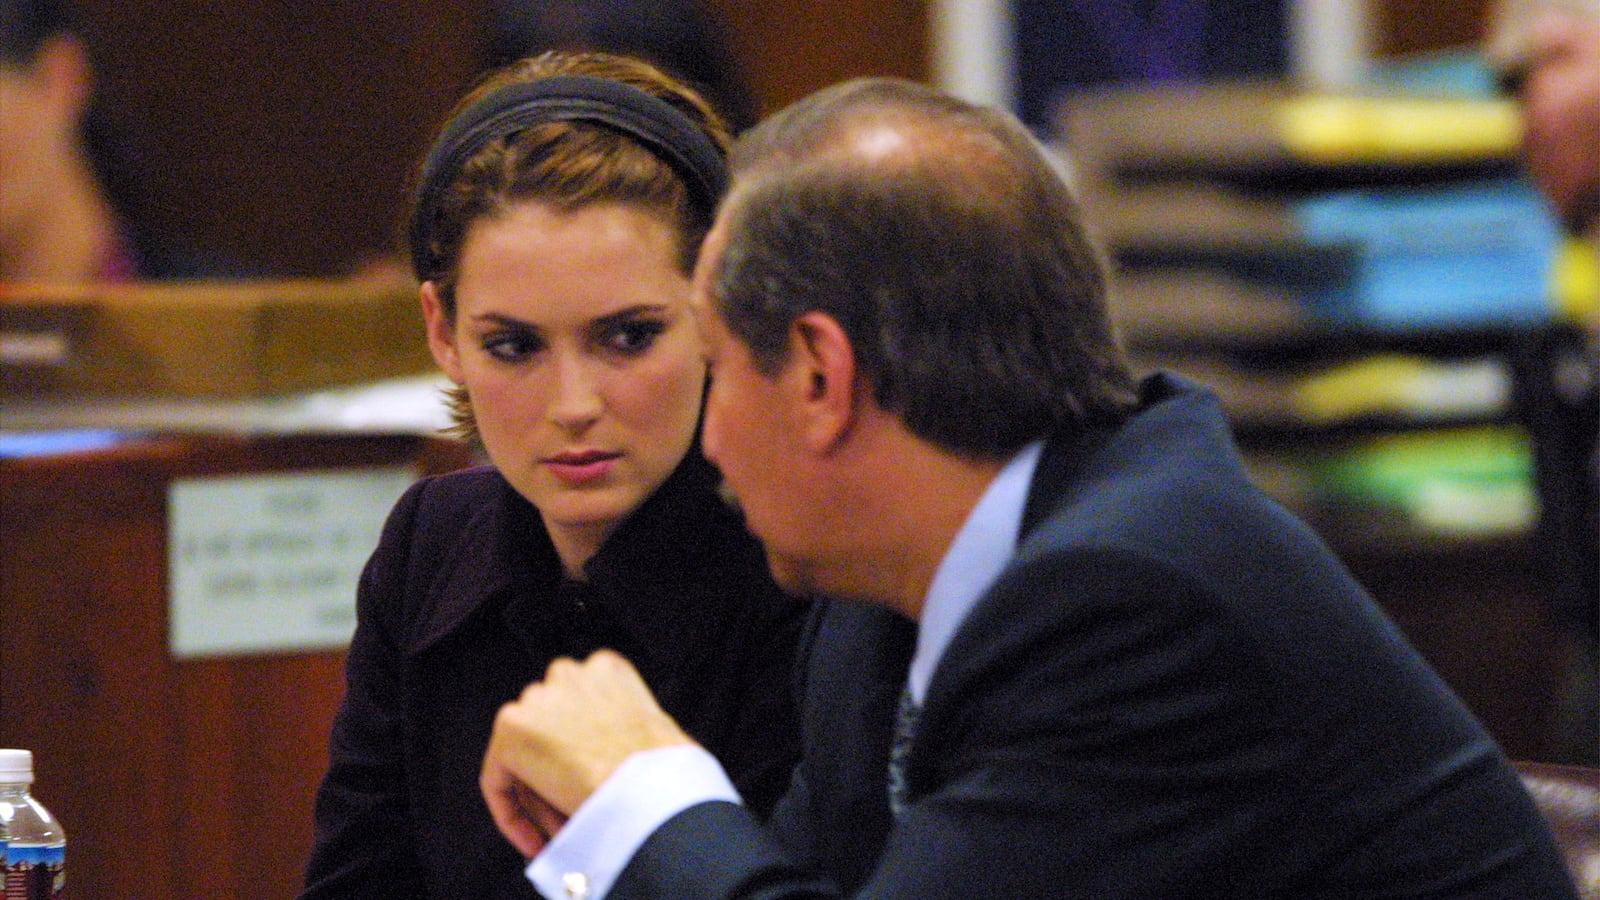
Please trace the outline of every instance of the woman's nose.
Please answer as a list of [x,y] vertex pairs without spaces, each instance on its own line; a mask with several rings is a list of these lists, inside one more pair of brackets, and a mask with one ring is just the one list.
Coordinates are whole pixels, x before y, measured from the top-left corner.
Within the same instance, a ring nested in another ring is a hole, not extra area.
[[553,421],[565,428],[578,428],[588,425],[599,417],[605,407],[599,386],[599,378],[593,363],[577,357],[565,357],[557,360],[554,385],[554,393],[548,413]]

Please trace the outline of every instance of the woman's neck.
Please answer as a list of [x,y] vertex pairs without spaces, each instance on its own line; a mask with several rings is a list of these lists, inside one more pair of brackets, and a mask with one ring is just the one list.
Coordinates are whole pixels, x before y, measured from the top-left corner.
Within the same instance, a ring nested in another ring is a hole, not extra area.
[[547,523],[546,529],[559,558],[565,578],[577,581],[587,581],[585,566],[596,554],[614,529],[614,523],[602,525],[560,526]]

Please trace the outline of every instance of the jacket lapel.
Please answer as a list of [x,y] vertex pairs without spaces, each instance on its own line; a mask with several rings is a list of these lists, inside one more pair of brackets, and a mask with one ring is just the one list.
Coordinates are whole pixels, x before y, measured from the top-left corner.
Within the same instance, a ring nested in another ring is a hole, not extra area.
[[[497,486],[459,529],[453,540],[437,539],[449,548],[432,560],[412,560],[408,595],[420,598],[418,607],[409,611],[402,649],[407,656],[419,655],[454,633],[481,611],[504,607],[515,595],[519,586],[534,582],[541,572],[559,573],[559,564],[536,511],[499,476],[494,476]],[[436,526],[451,526],[448,515],[434,522]],[[430,521],[425,509],[419,515],[419,521]]]

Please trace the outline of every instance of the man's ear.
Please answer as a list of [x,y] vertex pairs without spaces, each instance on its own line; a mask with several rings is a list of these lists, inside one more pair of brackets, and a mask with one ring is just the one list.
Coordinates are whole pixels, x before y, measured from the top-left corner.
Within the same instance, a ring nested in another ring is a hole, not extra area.
[[797,318],[791,325],[789,366],[784,376],[800,411],[802,434],[807,443],[818,449],[827,449],[840,442],[848,433],[856,417],[858,396],[857,369],[853,348],[842,326],[833,317],[819,311],[811,311]]
[[461,385],[464,379],[459,350],[456,343],[453,325],[445,313],[436,283],[430,280],[422,283],[420,290],[421,304],[426,326],[428,346],[436,362],[450,380]]

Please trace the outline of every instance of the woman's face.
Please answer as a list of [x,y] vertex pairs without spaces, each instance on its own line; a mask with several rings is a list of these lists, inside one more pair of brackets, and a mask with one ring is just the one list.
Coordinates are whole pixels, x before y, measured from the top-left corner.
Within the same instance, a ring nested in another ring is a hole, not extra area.
[[480,220],[469,228],[460,256],[455,323],[447,322],[431,281],[421,290],[431,350],[448,377],[466,388],[485,450],[510,483],[539,509],[567,571],[576,573],[615,527],[658,488],[685,455],[697,425],[707,367],[689,306],[690,281],[677,267],[678,250],[674,231],[661,216],[627,204],[605,204],[565,213],[538,202],[525,202],[500,217]]

